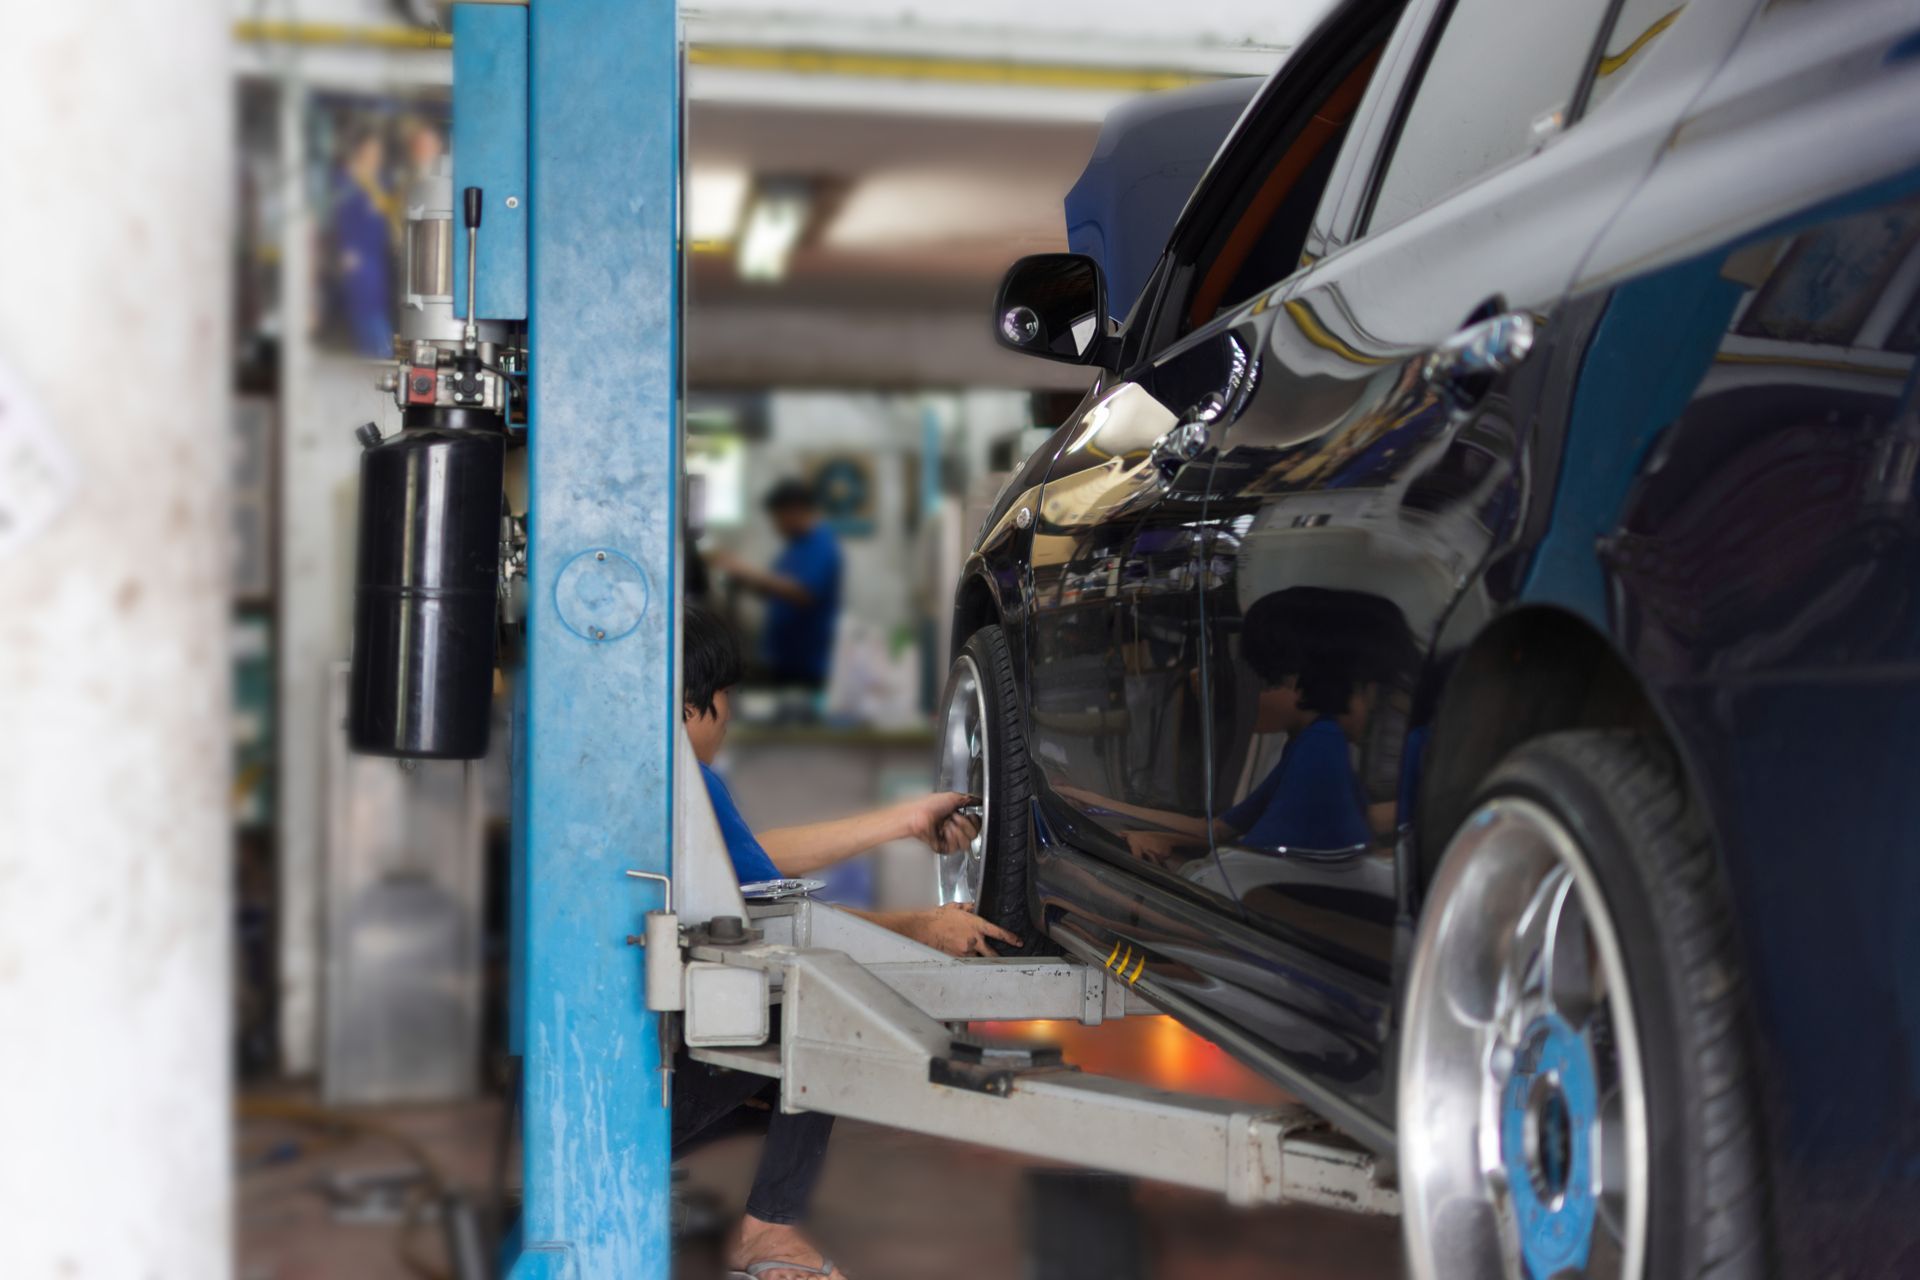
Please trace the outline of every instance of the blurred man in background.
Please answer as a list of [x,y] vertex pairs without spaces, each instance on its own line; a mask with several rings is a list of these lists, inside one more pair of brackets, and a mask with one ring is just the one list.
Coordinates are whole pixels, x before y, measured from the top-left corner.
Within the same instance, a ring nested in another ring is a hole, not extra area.
[[764,505],[785,544],[770,569],[762,570],[723,550],[708,555],[708,566],[768,598],[763,638],[763,655],[772,683],[818,691],[824,688],[831,665],[833,641],[841,605],[842,554],[836,536],[822,517],[813,487],[797,479],[785,479],[770,491]]

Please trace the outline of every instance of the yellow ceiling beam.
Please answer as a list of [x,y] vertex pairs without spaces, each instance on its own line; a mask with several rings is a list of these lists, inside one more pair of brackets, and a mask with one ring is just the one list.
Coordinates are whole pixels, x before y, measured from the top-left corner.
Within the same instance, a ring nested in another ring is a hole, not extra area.
[[[692,66],[786,74],[1116,92],[1142,92],[1175,88],[1224,78],[1218,73],[1162,68],[1142,68],[746,45],[695,43],[687,49],[687,61]],[[444,50],[452,48],[452,34],[402,26],[377,26],[281,21],[241,21],[234,24],[234,39],[244,42],[409,50]]]

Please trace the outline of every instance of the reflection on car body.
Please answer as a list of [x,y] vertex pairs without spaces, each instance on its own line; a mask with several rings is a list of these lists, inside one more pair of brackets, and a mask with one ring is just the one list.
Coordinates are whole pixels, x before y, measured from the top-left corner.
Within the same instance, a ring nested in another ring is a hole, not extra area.
[[[1090,342],[1099,377],[1082,408],[1024,468],[988,525],[1004,532],[1010,503],[1032,505],[1032,529],[982,543],[959,595],[955,633],[1003,627],[1023,680],[1037,850],[1029,909],[1055,942],[1091,962],[1125,946],[1132,981],[1375,1147],[1392,1146],[1410,964],[1449,843],[1458,843],[1504,759],[1568,730],[1660,744],[1711,853],[1698,875],[1729,915],[1715,941],[1751,1026],[1750,1096],[1765,1099],[1764,1135],[1736,1142],[1745,1180],[1798,1211],[1738,1220],[1784,1275],[1904,1274],[1920,1263],[1912,1206],[1920,1195],[1920,860],[1909,856],[1920,800],[1910,777],[1920,746],[1920,224],[1920,26],[1894,0],[1858,0],[1835,22],[1812,6],[1744,0],[1574,0],[1555,6],[1349,0],[1337,5],[1252,104],[1191,200],[1127,324]],[[1602,1186],[1593,1253],[1575,1274],[1701,1274],[1672,1261],[1683,1188],[1634,1220],[1619,1206],[1646,1191]],[[1694,1029],[1672,1019],[1650,922],[1620,944],[1641,991],[1609,994],[1648,1025],[1651,1059]],[[1493,1197],[1508,1247],[1489,1275],[1544,1247],[1512,1224],[1566,1209]],[[1654,1164],[1699,1137],[1665,1081],[1645,1105],[1670,1125]],[[1604,1064],[1633,1036],[1608,1007],[1581,1033]],[[1596,1074],[1617,1109],[1628,1071],[1605,1065]]]

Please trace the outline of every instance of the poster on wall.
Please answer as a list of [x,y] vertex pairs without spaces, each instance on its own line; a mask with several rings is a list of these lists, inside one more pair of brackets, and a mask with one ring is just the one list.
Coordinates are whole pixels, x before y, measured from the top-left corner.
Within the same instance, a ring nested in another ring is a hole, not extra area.
[[407,187],[446,154],[451,108],[445,89],[403,95],[312,94],[307,113],[309,168],[306,181],[316,224],[314,338],[324,347],[380,359],[390,358],[403,279],[402,237]]
[[820,504],[822,514],[837,534],[843,537],[870,537],[874,533],[876,517],[876,477],[872,458],[860,454],[834,453],[814,456],[807,461],[806,473]]

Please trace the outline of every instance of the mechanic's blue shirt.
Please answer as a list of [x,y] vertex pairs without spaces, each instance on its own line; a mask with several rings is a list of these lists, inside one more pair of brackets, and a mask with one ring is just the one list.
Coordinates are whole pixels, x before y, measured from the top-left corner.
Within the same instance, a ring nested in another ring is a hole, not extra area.
[[842,554],[833,531],[823,522],[789,542],[773,564],[773,571],[804,586],[813,600],[803,606],[774,596],[768,602],[764,639],[764,656],[776,680],[816,683],[826,680],[841,600]]
[[703,762],[700,767],[716,817],[737,877],[742,884],[752,883],[781,878],[781,874],[764,850],[734,803],[724,781]]
[[1334,719],[1322,717],[1289,740],[1272,772],[1243,800],[1221,816],[1223,821],[1241,834],[1241,842],[1245,847],[1278,850],[1329,851],[1343,850],[1371,843],[1365,808],[1352,767],[1347,739]]

